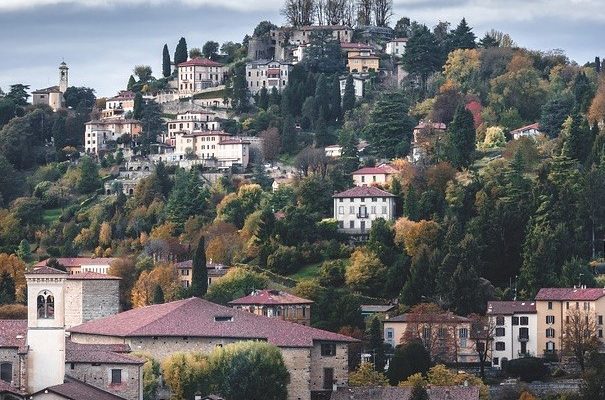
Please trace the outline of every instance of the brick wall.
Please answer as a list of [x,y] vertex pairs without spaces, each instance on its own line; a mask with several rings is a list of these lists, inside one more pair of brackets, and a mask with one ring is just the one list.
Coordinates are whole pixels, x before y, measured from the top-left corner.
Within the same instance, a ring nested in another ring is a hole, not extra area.
[[[90,363],[66,363],[65,371],[67,375],[124,398],[128,400],[138,400],[143,397],[141,393],[142,373],[142,368],[138,365],[132,365],[110,364],[93,365]],[[121,384],[111,384],[112,374],[112,369],[120,369],[122,372]]]

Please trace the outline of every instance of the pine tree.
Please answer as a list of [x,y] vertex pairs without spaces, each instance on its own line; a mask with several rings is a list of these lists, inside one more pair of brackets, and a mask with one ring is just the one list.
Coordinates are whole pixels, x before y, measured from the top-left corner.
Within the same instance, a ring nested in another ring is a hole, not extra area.
[[268,90],[264,86],[260,91],[258,95],[257,106],[263,110],[267,110],[269,103]]
[[142,117],[143,111],[143,98],[141,93],[137,92],[134,99],[133,114],[133,118],[138,120]]
[[339,123],[342,118],[342,99],[340,89],[340,81],[337,73],[332,77],[332,82],[330,86],[330,100],[331,104],[330,109],[330,122],[334,122]]
[[276,87],[273,87],[270,94],[269,101],[269,106],[275,105],[279,106],[281,103],[281,96],[279,92]]
[[471,164],[476,145],[476,131],[474,127],[474,119],[472,113],[463,106],[459,106],[455,113],[454,118],[449,128],[449,159],[456,168],[466,168]]
[[165,301],[164,293],[162,288],[159,284],[155,287],[153,295],[153,304],[163,304]]
[[[323,112],[324,120],[324,124],[326,121],[326,117],[330,115],[330,96],[328,86],[327,79],[324,74],[320,74],[320,75],[317,81],[315,93],[316,115],[318,121],[320,116]],[[315,123],[313,128],[317,129],[317,125]]]
[[415,256],[413,257],[410,269],[410,275],[403,288],[400,295],[400,299],[401,303],[411,306],[420,303],[424,296],[430,296],[433,291],[434,282],[431,282],[431,274],[429,270],[433,260],[430,249],[426,245],[422,245],[418,250]]
[[592,133],[587,121],[581,114],[576,113],[571,116],[572,119],[563,148],[563,154],[568,157],[579,161],[584,162],[588,156],[592,148],[595,137],[591,137]]
[[206,294],[208,287],[208,274],[206,265],[205,244],[204,236],[200,236],[192,261],[192,271],[191,294],[197,297],[202,297]]
[[133,75],[130,75],[127,85],[127,89],[131,91],[136,84],[136,81]]
[[450,48],[451,50],[460,49],[472,49],[476,47],[476,42],[475,44],[476,37],[469,26],[464,17],[460,22],[458,26],[451,33],[450,40],[451,44]]
[[167,44],[165,44],[163,48],[162,65],[162,73],[164,77],[168,77],[172,74],[170,56]]
[[172,183],[165,165],[162,161],[159,161],[155,169],[154,173],[160,187],[163,195],[167,199],[170,193],[172,187]]
[[376,371],[380,372],[384,372],[385,362],[385,356],[383,344],[381,324],[380,320],[376,317],[374,317],[371,323],[369,335],[369,345],[370,349],[373,353],[374,357],[374,367]]
[[292,154],[296,151],[297,145],[297,133],[293,115],[287,114],[282,125],[281,135],[281,139],[282,147],[285,153]]
[[66,125],[66,121],[64,116],[60,115],[55,121],[52,127],[52,135],[56,153],[60,154],[62,149],[67,145],[66,140],[66,131],[65,133]]
[[21,241],[17,250],[17,255],[22,261],[26,262],[26,263],[30,261],[31,257],[31,247],[29,243],[26,239],[21,240]]
[[342,102],[342,111],[344,115],[348,111],[353,109],[355,105],[355,100],[356,102],[354,83],[353,77],[350,73],[347,78],[343,97]]
[[174,58],[174,62],[175,66],[186,61],[187,61],[188,55],[187,45],[186,41],[184,37],[181,37],[179,41],[175,50]]
[[418,198],[414,186],[410,184],[407,192],[405,198],[403,211],[405,216],[409,219],[416,222],[419,218],[419,209]]

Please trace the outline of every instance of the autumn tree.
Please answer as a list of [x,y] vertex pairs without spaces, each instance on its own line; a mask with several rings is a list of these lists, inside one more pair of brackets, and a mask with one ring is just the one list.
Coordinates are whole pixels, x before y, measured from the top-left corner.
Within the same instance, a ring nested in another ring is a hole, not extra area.
[[172,264],[166,264],[157,266],[150,271],[142,271],[132,289],[132,305],[137,308],[153,304],[154,296],[159,285],[163,293],[164,300],[169,301],[177,300],[181,287],[181,283],[176,270]]
[[577,361],[582,371],[585,370],[588,355],[592,352],[596,352],[600,345],[597,335],[597,325],[594,313],[585,309],[581,309],[576,307],[567,311],[564,327],[562,349],[573,355]]
[[358,368],[354,371],[349,374],[349,386],[356,387],[365,387],[388,386],[388,380],[384,374],[375,370],[372,364],[366,362],[362,362]]
[[369,295],[380,292],[384,285],[384,278],[386,269],[375,255],[369,251],[360,248],[351,255],[351,266],[346,271],[345,275],[347,284],[354,289]]
[[602,78],[599,86],[588,111],[588,116],[591,123],[603,123],[605,120],[605,78]]
[[172,354],[163,361],[161,367],[163,380],[170,390],[172,399],[177,400],[185,400],[192,399],[198,391],[205,393],[209,392],[208,381],[210,377],[208,376],[207,357],[199,353],[190,353],[178,352]]
[[207,293],[206,298],[212,302],[225,305],[229,302],[237,298],[249,295],[253,290],[266,288],[269,282],[266,276],[260,274],[243,268],[234,267],[229,269],[227,273],[217,282],[210,286]]
[[278,128],[273,127],[266,130],[262,131],[259,136],[263,139],[263,155],[266,161],[271,161],[275,160],[281,151],[281,140]]
[[411,256],[415,256],[421,245],[431,246],[439,237],[441,233],[440,225],[436,222],[431,220],[412,221],[406,218],[399,218],[396,222],[394,227],[395,235],[395,242],[401,244],[405,249],[407,254]]

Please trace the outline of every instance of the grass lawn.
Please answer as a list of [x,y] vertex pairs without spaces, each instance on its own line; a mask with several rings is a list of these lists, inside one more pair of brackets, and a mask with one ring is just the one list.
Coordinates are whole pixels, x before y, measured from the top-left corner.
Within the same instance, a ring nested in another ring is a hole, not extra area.
[[318,263],[310,264],[305,266],[298,271],[294,274],[289,276],[289,278],[300,281],[301,280],[310,279],[315,278],[319,276],[319,271],[322,261]]
[[62,209],[61,208],[58,208],[54,209],[44,210],[43,215],[43,220],[45,224],[50,225],[55,222],[59,219],[62,213]]

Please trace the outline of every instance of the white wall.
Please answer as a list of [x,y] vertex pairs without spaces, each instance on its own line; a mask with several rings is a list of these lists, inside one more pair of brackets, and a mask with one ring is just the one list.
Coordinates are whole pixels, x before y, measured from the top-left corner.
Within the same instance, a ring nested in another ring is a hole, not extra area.
[[[340,228],[343,232],[355,234],[360,233],[367,233],[371,229],[372,221],[381,218],[388,220],[394,220],[395,206],[394,197],[358,198],[334,198],[334,217],[339,223]],[[367,212],[367,218],[361,218],[357,216],[364,205]],[[362,232],[362,222],[366,224]]]

